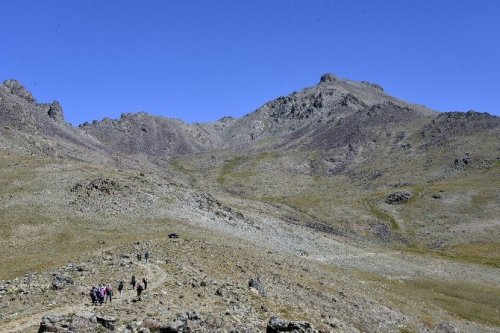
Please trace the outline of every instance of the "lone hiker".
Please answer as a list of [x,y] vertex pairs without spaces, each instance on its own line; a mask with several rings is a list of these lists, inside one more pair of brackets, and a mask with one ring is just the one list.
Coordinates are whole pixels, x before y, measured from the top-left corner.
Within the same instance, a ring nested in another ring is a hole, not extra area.
[[133,289],[135,289],[136,283],[136,279],[134,274],[131,279],[132,290]]
[[143,290],[143,288],[141,284],[138,284],[136,289],[137,293],[137,299],[140,300],[141,300],[141,294]]
[[124,285],[123,281],[120,281],[118,286],[118,290],[120,295],[120,299],[122,296]]
[[149,257],[149,253],[147,250],[144,255],[145,261],[147,264],[148,262]]

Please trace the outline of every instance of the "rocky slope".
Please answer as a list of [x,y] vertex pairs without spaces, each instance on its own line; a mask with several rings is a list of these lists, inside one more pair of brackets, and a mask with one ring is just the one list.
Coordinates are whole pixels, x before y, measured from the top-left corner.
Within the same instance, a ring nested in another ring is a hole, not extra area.
[[[124,115],[118,120],[106,119],[75,127],[65,123],[60,103],[40,104],[17,81],[5,81],[0,87],[0,248],[0,330],[8,332],[45,330],[108,331],[180,331],[415,332],[493,332],[498,329],[500,208],[499,180],[500,118],[476,112],[440,113],[390,97],[376,84],[339,79],[330,74],[323,76],[318,85],[275,100],[242,118],[224,118],[211,124],[191,124],[141,113]],[[95,283],[117,282],[133,274],[150,276],[152,285],[140,302],[131,290],[115,303],[96,308],[88,304],[87,290]],[[135,261],[134,253],[150,249],[155,259],[148,265]],[[174,231],[182,236],[175,241],[165,236]],[[68,284],[61,289],[51,285]]]

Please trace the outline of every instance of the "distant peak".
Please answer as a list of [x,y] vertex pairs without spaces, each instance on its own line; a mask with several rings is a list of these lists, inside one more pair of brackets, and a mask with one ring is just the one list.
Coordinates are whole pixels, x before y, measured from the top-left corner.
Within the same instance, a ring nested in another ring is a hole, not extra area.
[[2,84],[10,93],[25,100],[29,102],[34,102],[36,101],[32,94],[18,81],[16,80],[11,79],[9,80],[5,80]]
[[384,90],[382,86],[376,83],[374,83],[367,81],[361,81],[360,83],[366,86],[373,88],[382,92],[384,91]]
[[338,79],[335,75],[330,73],[325,73],[327,74],[322,75],[320,79],[320,84],[325,83],[327,83],[336,82]]

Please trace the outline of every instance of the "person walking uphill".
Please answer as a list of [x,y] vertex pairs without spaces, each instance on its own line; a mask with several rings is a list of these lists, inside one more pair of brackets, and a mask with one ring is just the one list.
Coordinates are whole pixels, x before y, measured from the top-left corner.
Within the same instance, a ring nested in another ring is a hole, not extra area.
[[141,296],[143,289],[142,285],[140,284],[138,284],[136,289],[137,293],[137,299],[140,300],[141,300]]
[[123,281],[120,281],[118,286],[118,290],[120,295],[120,299],[122,296],[124,285]]
[[148,281],[146,277],[143,277],[142,281],[144,285],[144,289],[147,289]]
[[109,299],[110,304],[112,302],[113,290],[112,286],[109,283],[106,287],[106,303]]
[[149,257],[149,253],[147,250],[144,255],[145,261],[147,264],[148,262]]
[[136,279],[134,274],[131,279],[132,290],[133,289],[135,289],[136,283]]
[[90,291],[90,295],[92,303],[92,305],[96,305],[97,303],[96,290],[94,289],[97,289],[93,286]]

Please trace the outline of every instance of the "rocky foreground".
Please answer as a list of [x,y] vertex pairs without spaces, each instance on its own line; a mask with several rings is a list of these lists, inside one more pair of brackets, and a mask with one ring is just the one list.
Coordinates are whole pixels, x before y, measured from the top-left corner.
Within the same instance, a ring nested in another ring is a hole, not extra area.
[[[411,281],[393,281],[347,268],[340,269],[303,257],[288,256],[270,249],[259,249],[243,241],[237,242],[211,235],[191,234],[183,231],[178,238],[167,238],[113,247],[86,255],[87,259],[77,263],[71,263],[52,271],[28,274],[24,277],[0,282],[0,306],[1,310],[0,330],[4,332],[265,332],[495,332],[495,328],[451,316],[412,291]],[[115,291],[114,300],[99,306],[92,305],[88,294],[92,285],[112,283]],[[132,274],[138,278],[147,277],[150,282],[140,301],[129,283]],[[137,260],[136,254],[147,250],[152,254],[149,263]],[[122,279],[125,283],[125,291],[122,297],[118,296],[117,285]],[[399,304],[397,309],[387,303]]]

